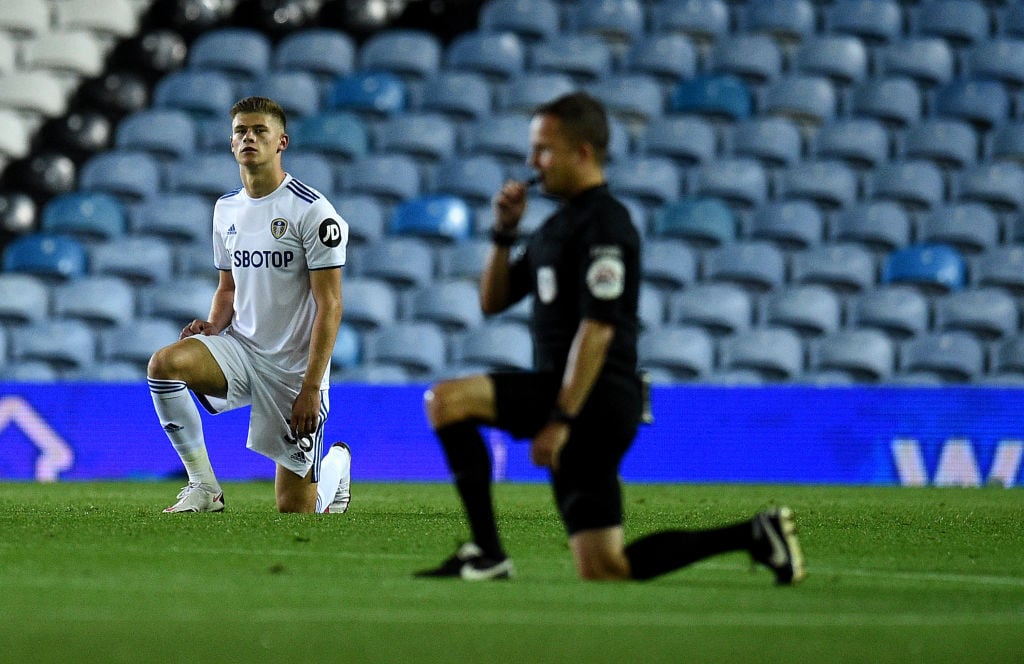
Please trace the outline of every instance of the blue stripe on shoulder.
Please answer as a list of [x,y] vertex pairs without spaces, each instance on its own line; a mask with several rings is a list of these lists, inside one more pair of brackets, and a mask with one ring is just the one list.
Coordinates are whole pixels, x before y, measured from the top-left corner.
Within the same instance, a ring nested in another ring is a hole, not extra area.
[[294,178],[288,183],[287,188],[304,201],[311,203],[320,198],[313,190]]
[[218,200],[232,197],[238,195],[242,188],[243,187],[239,187],[231,191],[220,196]]

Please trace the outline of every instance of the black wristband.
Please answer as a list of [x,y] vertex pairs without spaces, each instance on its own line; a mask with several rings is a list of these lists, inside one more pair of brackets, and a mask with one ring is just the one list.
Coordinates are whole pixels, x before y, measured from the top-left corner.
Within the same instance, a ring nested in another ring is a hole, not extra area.
[[549,421],[571,425],[575,422],[576,416],[571,415],[558,405],[554,405],[549,415]]
[[518,233],[513,230],[501,230],[495,227],[491,231],[491,242],[500,247],[510,247],[518,240]]

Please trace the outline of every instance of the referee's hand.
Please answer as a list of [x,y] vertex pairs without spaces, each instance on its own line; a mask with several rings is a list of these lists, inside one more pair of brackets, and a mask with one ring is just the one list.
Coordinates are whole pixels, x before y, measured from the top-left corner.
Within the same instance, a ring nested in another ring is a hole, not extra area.
[[526,208],[527,196],[527,183],[509,179],[495,196],[493,200],[493,206],[496,228],[502,231],[515,231]]
[[531,460],[536,466],[548,467],[553,471],[558,472],[561,452],[568,440],[569,434],[569,425],[559,422],[549,422],[540,430],[532,442],[530,453]]

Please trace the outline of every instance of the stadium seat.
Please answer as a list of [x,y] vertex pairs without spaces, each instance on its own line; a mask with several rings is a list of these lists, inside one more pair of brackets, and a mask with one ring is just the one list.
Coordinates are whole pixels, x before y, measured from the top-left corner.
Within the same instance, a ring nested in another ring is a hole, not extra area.
[[613,58],[611,48],[598,36],[587,34],[564,33],[534,45],[531,49],[530,69],[535,72],[548,73],[559,73],[571,76],[575,82],[583,84],[596,81],[612,72]]
[[430,194],[405,200],[395,205],[389,225],[389,233],[394,236],[417,236],[433,242],[444,244],[458,242],[469,238],[473,231],[472,211],[465,201],[456,196],[443,194]]
[[[336,163],[344,163],[362,157],[370,151],[369,129],[363,119],[351,111],[334,110],[319,113],[302,119],[294,124],[291,147],[307,150],[322,152]],[[287,155],[283,158],[287,161]]]
[[803,343],[797,333],[787,327],[764,326],[751,329],[722,339],[719,345],[719,364],[724,369],[748,369],[759,373],[767,382],[782,382],[796,379],[802,372],[805,364]]
[[690,246],[676,239],[651,239],[644,244],[641,267],[641,276],[644,282],[662,290],[669,291],[676,290],[693,284],[697,278],[698,259],[697,254]]
[[713,75],[699,75],[691,79],[681,81],[672,92],[668,110],[672,112],[697,114],[714,120],[731,122],[748,118],[753,112],[753,95],[747,84],[734,75]]
[[678,239],[697,249],[705,249],[733,242],[738,237],[738,222],[732,210],[720,200],[712,198],[682,198],[677,200],[668,202],[658,209],[653,228],[654,234],[659,237]]
[[113,361],[105,360],[67,373],[62,379],[71,382],[104,383],[144,383],[147,377],[145,368],[138,363],[133,363],[125,361]]
[[685,167],[705,162],[714,158],[717,152],[717,140],[715,128],[710,122],[702,118],[691,116],[674,114],[656,118],[649,123],[639,140],[641,146],[639,150],[642,154],[669,157],[679,165]]
[[974,259],[971,269],[972,281],[976,286],[983,287],[991,286],[1001,288],[1007,292],[1019,297],[1024,295],[1024,248],[1020,245],[1015,244],[992,247],[983,252]]
[[88,159],[82,166],[79,176],[79,188],[85,191],[104,192],[118,196],[126,203],[138,202],[152,195],[161,189],[161,170],[156,158],[147,152],[115,150],[98,154]]
[[994,129],[991,139],[991,147],[989,151],[992,159],[998,161],[1007,161],[1024,165],[1024,121],[1011,121],[1000,125]]
[[138,8],[131,0],[62,0],[60,5],[55,6],[54,23],[58,28],[87,30],[106,40],[124,39],[134,36],[139,29]]
[[708,332],[701,327],[691,326],[671,326],[644,331],[639,338],[637,350],[639,366],[645,369],[660,369],[668,371],[674,381],[689,381],[702,379],[712,372],[714,361],[714,340]]
[[955,120],[937,118],[923,119],[906,130],[903,141],[903,156],[908,159],[927,159],[946,169],[957,170],[973,164],[977,160],[979,152],[979,141],[974,129],[966,122]]
[[332,82],[326,99],[325,110],[344,110],[359,114],[372,120],[404,112],[408,106],[408,92],[406,83],[397,75],[389,72],[377,72],[357,71],[339,77]]
[[809,366],[817,371],[839,371],[848,376],[857,383],[878,383],[887,381],[893,373],[896,365],[896,343],[882,331],[864,328],[839,330],[809,342]]
[[888,160],[890,155],[890,139],[885,127],[880,121],[869,118],[845,118],[837,119],[822,126],[814,138],[812,151],[818,159],[839,159],[860,170],[870,169]]
[[428,379],[439,373],[445,366],[447,359],[447,352],[444,334],[436,324],[420,321],[400,321],[384,327],[368,340],[366,358],[372,363],[396,365],[406,370],[413,379]]
[[225,129],[225,136],[229,135],[229,123],[225,115],[236,100],[233,91],[232,80],[227,74],[217,70],[179,70],[163,76],[156,84],[153,90],[153,108],[172,108],[188,111],[197,119],[215,119],[223,121]]
[[438,266],[445,278],[452,279],[463,279],[476,284],[483,270],[486,259],[491,249],[491,243],[489,238],[472,238],[450,247],[442,248]]
[[138,303],[139,312],[143,317],[160,318],[185,325],[194,319],[207,320],[216,289],[216,278],[212,273],[209,277],[185,276],[147,286],[141,288]]
[[625,69],[630,72],[641,73],[655,77],[663,86],[670,87],[679,81],[693,77],[698,72],[697,51],[689,39],[680,34],[668,33],[642,35],[634,41],[626,56]]
[[[519,225],[519,231],[521,235],[525,236],[533,233],[557,210],[558,206],[554,199],[544,196],[535,196],[529,203]],[[479,221],[483,222],[477,226],[477,232],[485,234],[489,232],[490,212],[488,209],[488,215]],[[632,214],[632,210],[628,204],[630,199],[620,196],[620,200]],[[632,218],[635,225],[636,219]]]
[[714,73],[736,75],[754,88],[773,81],[779,77],[783,70],[783,55],[781,49],[772,37],[762,34],[741,32],[718,39],[711,51],[709,70]]
[[321,89],[314,74],[301,70],[263,72],[252,80],[245,88],[246,94],[264,96],[275,100],[285,112],[288,119],[292,120],[316,114],[321,110],[322,98]]
[[991,373],[999,375],[1012,375],[1024,379],[1024,335],[1017,335],[1003,340],[995,345],[991,357]]
[[827,287],[842,295],[860,292],[874,287],[877,280],[875,259],[869,251],[859,244],[839,242],[822,244],[793,255],[791,263],[791,281],[795,284],[819,284]]
[[666,316],[666,298],[664,292],[648,283],[641,282],[638,297],[638,318],[641,331],[659,328],[664,324]]
[[1008,162],[986,162],[967,169],[959,174],[957,199],[961,201],[978,201],[986,204],[999,212],[1017,213],[1024,210],[1024,166]]
[[608,113],[622,121],[630,131],[631,136],[639,136],[649,123],[662,116],[665,105],[661,86],[656,79],[645,74],[629,73],[625,74],[611,74],[586,86],[587,92],[603,103]]
[[842,315],[842,304],[839,296],[829,288],[816,284],[798,285],[769,293],[762,300],[759,320],[765,325],[784,327],[794,330],[803,338],[811,338],[833,333],[839,329]]
[[356,159],[345,167],[342,178],[344,189],[349,193],[371,194],[390,204],[417,196],[421,189],[420,174],[415,159],[408,155],[370,153]]
[[935,114],[942,117],[969,121],[981,130],[986,131],[1010,118],[1011,98],[1003,84],[995,80],[967,78],[954,80],[935,90]]
[[767,85],[760,106],[760,113],[790,118],[805,128],[816,128],[835,117],[837,112],[838,100],[835,88],[827,77],[798,74],[792,74],[782,77]]
[[561,30],[561,15],[559,2],[553,0],[489,0],[484,2],[480,10],[479,21],[482,30],[493,33],[512,32],[518,35],[527,44],[545,40],[556,36]]
[[395,365],[362,363],[358,365],[344,370],[332,375],[332,382],[359,383],[374,385],[398,385],[410,383],[413,379],[405,368]]
[[377,134],[377,151],[408,154],[423,164],[433,164],[454,154],[456,150],[457,130],[455,123],[440,113],[423,113],[411,112],[394,116],[382,121]]
[[345,279],[343,286],[344,312],[343,316],[346,323],[361,332],[377,330],[389,325],[397,320],[399,303],[396,291],[387,281],[372,277],[356,276]]
[[1012,336],[1020,332],[1020,313],[1016,298],[1005,291],[994,287],[970,288],[938,297],[934,301],[935,331],[965,331],[984,341],[991,341]]
[[424,83],[420,105],[423,111],[442,113],[455,121],[472,121],[488,115],[492,112],[493,103],[491,86],[483,75],[467,72],[453,72],[441,71]]
[[857,36],[865,40],[867,44],[872,46],[890,43],[897,40],[902,35],[904,18],[902,6],[895,0],[871,0],[867,2],[860,0],[837,0],[824,8],[824,22],[826,31]]
[[336,209],[349,225],[349,247],[363,245],[377,241],[385,234],[385,206],[373,196],[368,194],[355,194],[334,197],[333,202]]
[[266,71],[270,68],[272,44],[269,38],[261,32],[251,28],[224,27],[206,31],[196,37],[189,50],[188,65],[191,69],[203,71],[221,71],[234,78],[252,79]]
[[682,177],[678,168],[670,158],[655,156],[636,156],[626,160],[613,163],[608,166],[608,182],[617,194],[637,198],[646,205],[657,206],[679,198],[682,185]]
[[870,78],[853,88],[851,103],[851,116],[873,118],[885,122],[887,126],[899,129],[915,123],[922,115],[922,93],[914,79],[904,76],[886,76],[878,78]]
[[115,148],[124,151],[145,151],[165,160],[178,159],[190,156],[195,150],[198,140],[196,127],[192,117],[184,110],[168,108],[148,108],[131,114],[120,121],[117,125],[115,136]]
[[104,361],[121,361],[133,363],[140,367],[145,368],[152,354],[161,348],[178,340],[182,326],[168,320],[151,318],[134,319],[130,324],[102,331],[99,336],[100,355]]
[[931,323],[931,305],[928,297],[915,288],[904,284],[886,284],[863,292],[850,299],[848,310],[849,326],[857,328],[868,328],[882,331],[892,340],[904,340],[927,332]]
[[448,333],[465,332],[483,324],[483,316],[480,306],[477,286],[464,279],[454,279],[434,283],[413,293],[411,300],[411,319],[428,321],[438,324]]
[[309,72],[316,76],[319,84],[323,85],[337,77],[351,73],[354,69],[356,47],[351,37],[339,30],[327,28],[307,28],[286,34],[273,50],[273,67],[278,70],[297,70]]
[[919,227],[918,237],[922,242],[951,245],[964,256],[976,255],[999,244],[1000,225],[996,216],[988,206],[982,203],[964,202],[941,206],[922,218]]
[[191,242],[173,246],[172,252],[174,275],[182,277],[200,276],[208,278],[217,275],[217,270],[213,262],[213,251],[209,239],[203,242]]
[[504,86],[504,93],[500,94],[500,107],[502,111],[530,115],[537,106],[574,91],[577,87],[570,75],[563,72],[541,72],[529,70],[515,77]]
[[63,86],[55,74],[46,70],[28,71],[20,69],[0,76],[0,108],[6,108],[25,114],[38,126],[44,118],[54,118],[63,115],[67,109],[67,101]]
[[878,53],[880,73],[887,76],[902,76],[909,77],[925,88],[931,88],[948,83],[953,78],[955,67],[955,58],[953,50],[945,39],[938,37],[930,37],[914,35],[907,37],[881,49]]
[[830,229],[830,240],[836,242],[857,242],[873,253],[884,254],[909,243],[911,239],[912,225],[911,218],[903,207],[896,202],[884,201],[868,201],[852,205],[840,211],[834,216]]
[[[0,330],[4,325],[11,327],[40,322],[48,317],[50,309],[51,289],[44,280],[34,275],[11,272],[0,272]],[[0,353],[0,364],[4,354]]]
[[360,69],[367,71],[390,71],[411,81],[422,81],[436,73],[441,68],[442,44],[438,37],[431,33],[420,29],[398,28],[389,28],[372,33],[359,49]]
[[918,34],[943,38],[955,48],[965,47],[987,38],[989,34],[989,21],[988,14],[983,4],[974,0],[935,0],[931,2],[923,3],[916,17],[915,29]]
[[138,284],[148,284],[168,280],[173,272],[173,253],[169,244],[146,237],[126,236],[92,246],[89,253],[90,263],[90,273],[95,274],[120,276]]
[[967,53],[966,71],[974,78],[999,80],[1011,89],[1020,89],[1024,84],[1024,38],[993,38],[984,40],[970,48]]
[[786,200],[766,203],[755,210],[751,216],[746,233],[750,239],[770,241],[786,251],[801,250],[819,244],[825,236],[825,217],[813,202],[801,200]]
[[754,317],[754,299],[746,290],[734,284],[705,282],[696,284],[681,291],[669,294],[667,302],[668,310],[668,323],[678,325],[695,325],[703,328],[716,338],[722,337],[744,331],[751,327]]
[[461,197],[471,205],[488,205],[491,199],[501,188],[505,179],[505,171],[497,157],[482,154],[473,156],[455,156],[440,163],[435,171],[432,189],[437,193],[448,194]]
[[30,233],[16,238],[7,244],[3,250],[3,271],[34,274],[51,282],[61,282],[75,279],[86,273],[88,265],[87,252],[80,242],[71,237],[41,233]]
[[914,244],[896,250],[887,257],[883,265],[882,282],[890,284],[905,283],[916,287],[926,294],[942,294],[958,290],[964,286],[966,278],[966,264],[960,253],[948,245],[934,244]]
[[239,167],[232,154],[226,151],[219,151],[199,153],[183,160],[174,167],[167,170],[167,179],[165,190],[180,193],[189,193],[217,197],[240,188]]
[[72,88],[84,78],[95,77],[104,71],[104,55],[103,47],[98,37],[89,30],[77,29],[64,30],[59,28],[30,39],[24,44],[22,57],[26,70],[48,70],[56,74]]
[[817,16],[814,4],[809,0],[749,0],[743,4],[743,30],[769,35],[779,43],[785,50],[799,44],[817,31]]
[[0,28],[19,38],[25,38],[48,32],[52,26],[51,5],[45,0],[20,0],[16,2],[8,2],[0,5]]
[[809,200],[824,210],[831,211],[848,207],[858,199],[858,180],[856,172],[844,162],[836,159],[827,159],[821,160],[811,159],[796,164],[785,169],[781,174],[778,197],[789,200]]
[[444,56],[444,66],[452,70],[478,72],[486,75],[493,80],[506,82],[524,70],[526,58],[525,46],[516,34],[511,32],[497,33],[470,30],[458,34],[447,47]]
[[100,275],[86,275],[78,279],[53,287],[53,315],[58,318],[81,320],[97,328],[104,328],[128,323],[135,315],[135,291],[132,285],[119,277]]
[[650,6],[651,32],[680,33],[691,39],[702,51],[707,52],[718,39],[729,33],[731,28],[729,6],[725,0],[663,0]]
[[212,221],[213,205],[207,196],[191,193],[158,193],[133,207],[128,218],[130,232],[134,235],[145,236],[157,236],[173,243],[209,242],[212,231]]
[[835,34],[833,35],[821,35],[803,42],[796,53],[795,60],[796,70],[806,75],[825,76],[838,86],[848,86],[854,83],[858,83],[865,79],[868,73],[868,50],[858,36]]
[[338,174],[333,161],[322,152],[315,150],[290,147],[284,158],[284,165],[286,172],[293,175],[299,182],[315,189],[333,202],[334,192],[337,185]]
[[801,159],[802,141],[800,130],[794,122],[782,117],[757,116],[737,122],[731,133],[731,150],[736,157],[750,157],[760,160],[766,167],[775,168],[792,165]]
[[365,247],[359,261],[359,275],[383,279],[402,289],[427,285],[432,281],[434,274],[434,257],[430,247],[423,239],[411,237],[388,237]]
[[100,192],[77,191],[59,195],[49,200],[43,207],[40,230],[52,234],[70,234],[85,242],[115,238],[124,234],[127,228],[127,223],[125,207],[115,195]]
[[17,327],[10,330],[11,358],[20,362],[35,360],[47,362],[55,369],[60,372],[81,368],[94,363],[97,353],[97,338],[92,329],[84,321],[69,319],[49,319],[27,326]]
[[580,34],[591,34],[599,36],[607,42],[617,54],[622,55],[633,42],[639,38],[646,31],[646,4],[640,0],[606,0],[602,2],[581,2],[571,6],[568,15],[568,32]]
[[6,129],[0,137],[0,173],[4,170],[10,161],[28,156],[31,150],[32,129],[29,122],[14,110],[0,108],[0,123]]
[[781,286],[786,280],[786,257],[784,252],[771,243],[757,240],[739,241],[710,250],[705,254],[704,267],[704,280],[719,283],[732,283],[741,286],[754,293],[765,293]]
[[343,322],[339,327],[331,357],[331,369],[332,375],[353,368],[359,364],[362,354],[362,340],[360,334],[350,325]]
[[700,196],[720,198],[734,207],[744,210],[748,210],[761,204],[768,198],[768,174],[764,166],[755,159],[744,157],[724,157],[701,165],[696,169],[693,193]]
[[898,356],[900,373],[917,372],[933,375],[944,383],[968,383],[984,371],[984,349],[983,344],[967,332],[936,332],[914,337],[902,343]]
[[911,211],[918,212],[929,210],[941,204],[945,198],[945,182],[940,168],[932,162],[920,159],[909,159],[904,161],[892,162],[880,165],[869,174],[869,187],[870,197],[874,200],[890,200],[898,202]]
[[495,321],[470,329],[460,341],[457,348],[458,363],[481,365],[496,370],[529,369],[533,367],[533,347],[531,335],[527,327],[514,322]]

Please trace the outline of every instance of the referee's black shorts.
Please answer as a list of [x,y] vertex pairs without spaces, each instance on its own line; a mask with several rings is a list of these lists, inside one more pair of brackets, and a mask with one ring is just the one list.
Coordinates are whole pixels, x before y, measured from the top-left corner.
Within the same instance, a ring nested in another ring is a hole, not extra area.
[[[570,430],[570,437],[561,454],[559,471],[551,476],[555,499],[567,531],[571,535],[581,531],[621,525],[623,519],[619,468],[623,457],[636,435],[642,406],[639,380],[619,379],[605,379],[598,382]],[[543,372],[498,372],[490,375],[494,383],[497,420],[495,425],[519,439],[530,439],[547,423],[561,384],[562,376]]]

